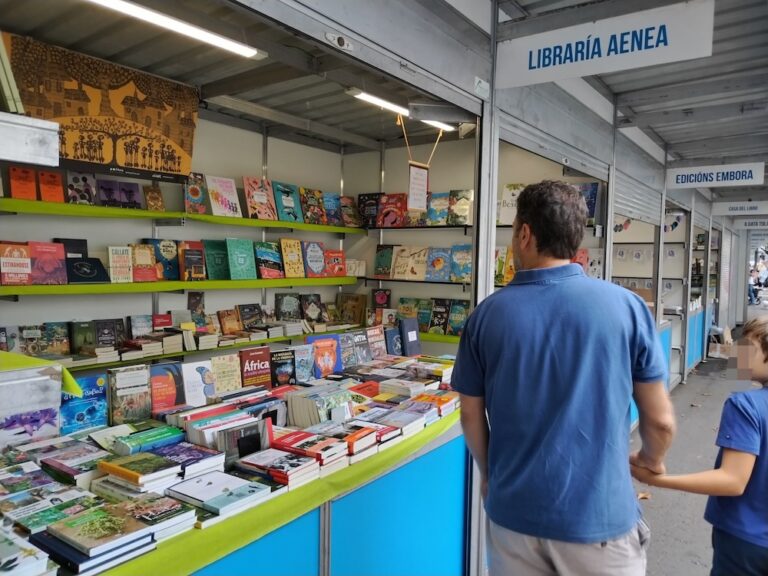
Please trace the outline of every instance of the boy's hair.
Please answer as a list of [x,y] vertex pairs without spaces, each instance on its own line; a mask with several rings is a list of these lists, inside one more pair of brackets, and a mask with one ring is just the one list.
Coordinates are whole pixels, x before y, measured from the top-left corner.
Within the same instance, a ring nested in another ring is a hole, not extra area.
[[762,350],[765,361],[768,362],[768,314],[748,321],[744,326],[742,336],[751,340],[758,344]]

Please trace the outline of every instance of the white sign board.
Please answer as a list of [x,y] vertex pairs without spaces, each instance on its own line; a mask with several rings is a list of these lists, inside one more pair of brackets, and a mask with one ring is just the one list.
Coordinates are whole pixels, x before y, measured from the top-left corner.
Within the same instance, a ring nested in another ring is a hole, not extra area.
[[586,76],[710,56],[712,51],[714,12],[714,0],[691,0],[691,1],[615,17],[509,40],[499,44],[496,85],[499,89],[536,84],[569,78]]
[[747,163],[668,169],[666,180],[667,189],[727,187],[750,186],[760,185],[764,184],[765,168],[765,162]]
[[768,215],[768,201],[741,201],[739,202],[716,202],[712,204],[712,216],[736,216],[759,215]]
[[754,218],[734,219],[733,224],[733,229],[740,230],[753,230],[768,229],[768,217],[761,217],[759,218]]
[[409,165],[409,188],[407,204],[409,210],[427,211],[427,198],[428,190],[429,170],[428,166],[411,162]]

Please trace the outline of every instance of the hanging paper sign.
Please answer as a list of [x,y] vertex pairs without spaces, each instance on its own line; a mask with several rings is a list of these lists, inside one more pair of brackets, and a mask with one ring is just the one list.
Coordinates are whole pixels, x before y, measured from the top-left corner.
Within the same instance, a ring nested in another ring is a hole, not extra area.
[[409,162],[409,181],[408,204],[408,210],[416,210],[427,211],[427,198],[429,175],[429,166],[413,162]]
[[[668,169],[666,179],[667,189],[684,189],[704,187],[708,188],[717,187],[731,187],[763,185],[765,173],[765,162],[748,163]],[[732,212],[727,212],[723,215],[732,215]]]

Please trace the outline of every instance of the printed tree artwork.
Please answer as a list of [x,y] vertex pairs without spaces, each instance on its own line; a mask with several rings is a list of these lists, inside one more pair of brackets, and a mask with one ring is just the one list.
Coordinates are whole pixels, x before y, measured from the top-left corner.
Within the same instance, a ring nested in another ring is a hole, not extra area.
[[197,117],[198,95],[195,88],[159,78],[125,67],[40,42],[30,38],[3,33],[2,38],[10,57],[12,71],[26,113],[31,116],[59,122],[60,156],[65,159],[108,166],[173,174],[188,174],[191,168],[192,148]]

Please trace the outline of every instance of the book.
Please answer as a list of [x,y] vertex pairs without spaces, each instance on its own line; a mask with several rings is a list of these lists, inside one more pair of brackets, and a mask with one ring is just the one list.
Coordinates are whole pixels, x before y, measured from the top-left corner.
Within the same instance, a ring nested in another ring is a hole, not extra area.
[[87,284],[110,283],[110,278],[100,259],[96,258],[66,258],[66,267],[67,279],[69,284]]
[[63,244],[44,242],[36,242],[30,241],[28,244],[31,263],[31,284],[37,284],[50,285],[67,284],[67,279],[65,253]]
[[133,258],[131,246],[108,246],[108,263],[110,279],[112,283],[129,283],[133,282]]
[[117,347],[117,331],[115,323],[113,319],[100,319],[95,321],[94,322],[94,330],[97,347]]
[[230,391],[239,390],[242,386],[242,379],[240,367],[240,360],[238,354],[224,354],[226,355],[212,356],[210,360],[215,382],[214,389],[214,393],[211,397],[217,396]]
[[235,181],[230,178],[206,175],[205,180],[212,214],[216,216],[234,217],[238,218],[242,217]]
[[90,375],[77,375],[76,380],[82,391],[82,396],[78,397],[62,391],[62,397],[60,411],[61,422],[60,429],[61,434],[65,435],[80,432],[84,430],[108,424],[107,396],[107,378],[106,371]]
[[47,202],[64,203],[64,189],[63,174],[57,171],[41,170],[38,174],[39,193],[41,201]]
[[461,336],[470,310],[470,304],[469,300],[452,300],[448,320],[446,334],[450,335]]
[[164,200],[161,189],[157,183],[151,183],[153,184],[144,185],[143,190],[145,201],[147,211],[160,212],[165,212],[165,207]]
[[512,281],[514,278],[516,271],[514,254],[512,246],[508,246],[506,254],[504,275],[502,283],[505,285]]
[[356,360],[355,364],[363,364],[374,359],[368,341],[366,329],[351,331],[351,336],[353,337]]
[[160,426],[136,432],[130,435],[116,438],[113,445],[113,450],[115,454],[122,456],[136,455],[137,453],[146,452],[163,446],[172,445],[184,440],[185,432],[177,427],[169,426]]
[[372,304],[373,308],[389,308],[391,304],[391,290],[387,289],[372,289]]
[[12,243],[0,243],[0,284],[5,285],[27,285],[32,283],[32,262],[30,256],[30,249],[27,245]]
[[238,313],[236,309],[224,309],[217,312],[222,334],[225,335],[236,335],[243,331],[243,326]]
[[327,225],[327,218],[325,210],[323,191],[301,187],[299,190],[300,199],[304,222],[310,224]]
[[237,305],[236,308],[242,329],[248,331],[256,329],[259,326],[263,324],[263,314],[260,304],[247,304]]
[[70,348],[73,353],[79,355],[84,354],[83,348],[90,349],[96,347],[96,340],[95,327],[93,322],[71,322],[69,326],[70,334]]
[[379,203],[376,215],[376,227],[381,228],[393,228],[402,227],[406,224],[407,208],[407,194],[401,193],[395,193],[393,194],[384,194],[379,197]]
[[152,315],[132,315],[128,317],[128,334],[131,339],[136,339],[141,338],[153,332],[152,319]]
[[154,251],[156,264],[156,280],[180,280],[179,257],[178,246],[175,240],[147,238],[142,242],[152,246]]
[[428,250],[425,280],[431,282],[447,282],[451,281],[451,249],[447,248],[431,247]]
[[472,279],[472,244],[465,244],[463,245],[456,245],[452,246],[450,255],[451,259],[450,272],[452,282],[461,283],[470,283]]
[[354,198],[349,196],[342,196],[340,199],[340,206],[342,218],[344,226],[351,227],[361,227],[362,224],[358,207]]
[[119,478],[138,486],[171,476],[177,476],[181,471],[181,466],[173,460],[147,452],[141,452],[134,454],[114,457],[102,460],[98,464],[99,470],[114,477]]
[[417,306],[418,300],[415,298],[401,297],[398,303],[397,316],[398,320],[405,318],[417,318]]
[[277,320],[300,320],[302,317],[302,312],[300,296],[298,293],[275,293],[275,308]]
[[20,518],[15,522],[27,533],[36,534],[44,530],[51,524],[71,517],[80,512],[98,507],[104,504],[104,500],[96,495],[83,489],[77,488],[71,488],[66,492],[61,492],[50,497],[42,506]]
[[122,207],[119,184],[116,180],[108,179],[98,179],[96,185],[99,205],[110,207]]
[[343,218],[341,206],[341,198],[339,194],[334,192],[323,192],[323,202],[326,218],[326,223],[330,226],[344,226],[345,224]]
[[416,306],[417,312],[416,316],[419,327],[419,332],[428,332],[432,312],[433,302],[431,299],[417,299]]
[[181,256],[183,263],[180,263],[180,269],[183,269],[183,275],[180,279],[184,281],[201,281],[206,279],[206,273],[204,253],[203,249],[193,248],[187,248],[182,251]]
[[429,248],[416,246],[397,246],[394,251],[392,267],[392,278],[402,280],[422,281],[426,278],[427,258]]
[[224,461],[227,466],[231,465],[239,458],[270,448],[273,437],[273,429],[272,417],[270,413],[256,420],[249,420],[242,424],[217,431],[216,437],[216,448],[224,452]]
[[300,301],[303,319],[313,323],[322,321],[321,315],[322,311],[321,306],[321,296],[318,294],[300,294]]
[[473,225],[472,216],[474,191],[470,189],[465,190],[451,190],[449,194],[449,208],[447,218],[447,225],[454,226]]
[[230,280],[229,258],[227,248],[227,244],[225,240],[207,240],[202,240],[203,245],[205,265],[208,279],[213,280]]
[[36,174],[34,169],[30,167],[12,166],[9,169],[9,178],[11,198],[32,201],[37,201],[37,187]]
[[188,405],[193,407],[202,406],[207,404],[207,398],[211,398],[215,396],[216,390],[216,381],[212,366],[211,360],[205,360],[203,361],[182,363],[182,370],[184,386],[185,402]]
[[170,496],[200,507],[204,507],[206,502],[210,502],[216,498],[227,495],[233,491],[248,485],[249,481],[218,471],[212,471],[192,479],[184,481],[169,488],[167,492]]
[[304,222],[298,190],[295,185],[272,181],[273,192],[279,220],[289,222],[296,222],[300,223]]
[[271,368],[270,364],[271,354],[269,346],[261,346],[257,347],[244,349],[239,352],[242,387],[255,386],[264,386],[268,389],[272,389]]
[[82,488],[87,488],[91,480],[102,475],[97,469],[98,462],[111,454],[89,443],[79,442],[76,444],[53,452],[40,459],[40,465],[51,477],[68,484],[74,484]]
[[120,200],[122,208],[139,209],[143,209],[144,207],[143,202],[144,198],[137,183],[119,181],[118,183],[120,195]]
[[96,182],[96,178],[94,174],[69,171],[67,173],[67,182],[66,197],[67,203],[90,205],[96,205],[96,192],[95,188]]
[[243,180],[247,217],[273,221],[278,219],[274,198],[271,180],[248,176],[244,176]]
[[220,466],[223,468],[225,459],[223,453],[212,449],[185,442],[178,443],[151,449],[151,453],[180,464],[182,469],[182,475],[186,480],[199,475],[201,470],[204,471]]
[[598,182],[589,182],[591,183],[573,184],[573,185],[581,194],[584,198],[587,206],[587,226],[594,226],[595,222],[595,217],[598,200],[601,188],[601,184]]
[[52,242],[64,244],[65,254],[66,258],[88,258],[88,248],[87,239],[65,238],[54,238]]
[[366,328],[366,333],[368,344],[372,358],[375,360],[387,355],[387,351],[384,326],[380,325],[376,326],[373,326]]
[[432,311],[428,332],[434,334],[446,334],[451,306],[451,301],[448,299],[436,298],[431,301],[433,302]]
[[156,264],[154,247],[146,244],[131,244],[132,266],[132,282],[152,282],[157,280]]
[[229,273],[232,280],[254,279],[257,278],[256,263],[255,259],[253,241],[245,239],[226,238],[226,244],[228,257]]
[[334,250],[326,249],[324,254],[325,260],[325,272],[327,276],[336,277],[341,277],[346,276],[347,272],[346,267],[346,259],[344,249]]
[[494,286],[504,286],[503,281],[506,263],[506,258],[507,250],[505,246],[496,246],[494,252]]
[[400,321],[399,328],[401,337],[402,355],[407,356],[415,356],[421,354],[421,345],[419,337],[418,322],[415,318],[405,318]]
[[285,277],[283,264],[278,245],[276,242],[264,241],[266,242],[255,242],[255,254],[256,264],[258,268],[258,277],[264,279],[276,279]]
[[313,362],[314,374],[316,378],[323,378],[335,372],[340,372],[343,367],[341,362],[340,345],[340,339],[338,334],[330,334],[326,335],[311,335],[306,338],[306,342],[313,345],[313,349],[314,361]]
[[339,335],[341,361],[343,369],[346,369],[357,364],[357,355],[355,349],[355,345],[354,336],[350,333],[343,333]]
[[512,226],[516,217],[517,207],[517,199],[525,186],[524,184],[506,184],[500,191],[497,201],[496,224],[503,226]]
[[387,351],[388,355],[403,356],[402,339],[399,328],[385,328],[384,332]]
[[191,214],[212,214],[205,176],[199,173],[190,173],[187,181],[184,187],[184,194],[185,212]]
[[336,305],[339,311],[340,318],[341,322],[349,324],[362,325],[365,319],[365,312],[367,297],[363,294],[354,294],[342,292],[337,294],[337,301]]
[[186,405],[185,390],[181,366],[181,362],[164,362],[150,365],[150,379],[151,411],[153,415],[180,407]]
[[394,254],[395,249],[400,247],[393,245],[385,244],[377,245],[374,263],[374,278],[383,279],[388,279],[392,278],[392,270]]
[[386,327],[394,326],[397,324],[398,314],[397,309],[389,308],[378,309],[381,311],[381,324]]
[[148,384],[123,388],[118,389],[110,385],[109,394],[109,407],[110,415],[109,420],[111,426],[145,420],[151,417],[152,409],[150,388]]
[[446,226],[447,222],[450,192],[430,192],[428,196],[427,223],[428,226]]
[[302,256],[306,277],[311,278],[327,276],[326,271],[325,249],[323,243],[312,241],[301,241]]
[[303,345],[293,346],[295,370],[296,374],[296,381],[300,383],[305,383],[310,381],[314,377],[314,372],[313,368],[314,364],[313,344],[305,344]]
[[281,238],[280,243],[285,278],[303,278],[305,274],[302,251],[302,243],[300,240],[291,238]]
[[369,228],[375,228],[377,225],[377,218],[380,198],[383,196],[383,193],[366,193],[358,195],[358,209],[362,227]]
[[273,385],[278,386],[297,384],[296,375],[295,354],[293,350],[289,349],[271,351],[270,362],[271,374]]

